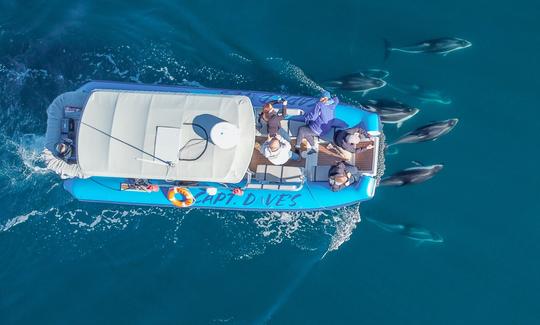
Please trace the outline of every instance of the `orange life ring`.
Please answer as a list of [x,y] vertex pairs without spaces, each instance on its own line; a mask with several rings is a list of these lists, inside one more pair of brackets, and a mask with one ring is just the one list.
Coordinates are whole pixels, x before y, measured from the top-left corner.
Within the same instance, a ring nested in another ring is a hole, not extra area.
[[[189,190],[189,189],[182,187],[172,187],[168,192],[168,200],[174,205],[178,207],[188,207],[194,204],[195,200],[195,199]],[[184,197],[182,201],[176,198],[176,194],[180,194]]]

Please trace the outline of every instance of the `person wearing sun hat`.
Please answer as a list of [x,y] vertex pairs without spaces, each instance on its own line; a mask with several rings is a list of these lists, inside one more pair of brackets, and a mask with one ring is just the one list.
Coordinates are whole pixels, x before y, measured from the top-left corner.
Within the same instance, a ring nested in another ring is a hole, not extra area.
[[311,148],[308,152],[309,155],[316,152],[315,140],[314,137],[319,136],[328,132],[331,126],[330,123],[334,118],[334,111],[340,100],[336,97],[331,98],[331,94],[327,91],[323,90],[320,98],[313,110],[309,112],[304,116],[306,125],[299,128],[297,134],[295,149],[299,153],[301,145],[303,139],[305,138]]

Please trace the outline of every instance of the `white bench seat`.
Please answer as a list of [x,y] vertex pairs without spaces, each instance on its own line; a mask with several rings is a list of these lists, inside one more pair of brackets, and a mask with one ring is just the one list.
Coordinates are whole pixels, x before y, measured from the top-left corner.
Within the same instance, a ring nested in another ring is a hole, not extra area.
[[296,191],[301,189],[304,178],[304,168],[300,167],[267,165],[258,165],[255,175],[255,181],[247,185],[246,188],[251,189],[277,190],[290,191]]

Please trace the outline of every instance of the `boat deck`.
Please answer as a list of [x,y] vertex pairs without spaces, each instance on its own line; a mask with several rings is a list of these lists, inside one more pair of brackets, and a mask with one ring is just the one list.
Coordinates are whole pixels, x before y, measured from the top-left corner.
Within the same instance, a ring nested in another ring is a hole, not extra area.
[[[331,166],[344,159],[335,151],[327,149],[328,142],[320,140],[318,145],[319,149],[317,153],[311,155],[298,161],[289,160],[284,166],[299,167],[303,167],[309,171],[318,166]],[[372,149],[357,154],[348,162],[353,164],[361,171],[371,172],[373,167],[373,158],[374,150]],[[249,169],[253,172],[257,171],[257,165],[273,165],[260,152],[260,151],[254,148],[252,158],[250,162]],[[262,144],[267,138],[263,136],[256,137],[256,142]],[[359,144],[359,146],[365,147],[374,142],[372,141],[366,141]],[[292,147],[294,147],[296,143],[296,139],[292,139],[290,142]],[[303,144],[302,149],[304,150],[305,146]]]

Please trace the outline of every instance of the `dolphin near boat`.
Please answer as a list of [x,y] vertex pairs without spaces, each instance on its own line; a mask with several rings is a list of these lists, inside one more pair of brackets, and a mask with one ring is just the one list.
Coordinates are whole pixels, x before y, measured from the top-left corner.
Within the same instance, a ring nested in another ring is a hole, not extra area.
[[379,185],[382,186],[401,186],[413,184],[417,184],[422,183],[432,178],[445,167],[441,164],[437,164],[426,166],[417,163],[417,166],[407,168],[389,176],[382,179]]
[[329,81],[325,83],[325,87],[330,89],[337,90],[354,92],[361,93],[364,95],[370,91],[384,87],[387,84],[385,80],[364,75],[362,72],[358,72],[339,77],[339,78]]
[[398,234],[418,242],[419,245],[426,242],[433,243],[443,243],[444,239],[441,235],[435,232],[425,228],[421,226],[405,224],[394,224],[386,223],[369,218],[364,218],[369,222],[384,230],[389,232]]
[[425,103],[433,103],[447,105],[451,104],[452,100],[447,96],[440,91],[439,90],[426,88],[415,84],[411,85],[403,85],[397,86],[393,84],[389,84],[389,87],[407,95],[414,97],[421,101]]
[[388,77],[390,75],[389,71],[381,69],[371,68],[369,69],[362,70],[357,73],[359,73],[367,77],[380,79],[384,79]]
[[429,141],[433,141],[444,135],[449,133],[457,124],[459,120],[456,118],[446,120],[434,122],[420,127],[403,135],[394,142],[388,145],[387,148],[398,144],[409,143],[416,143]]
[[407,53],[412,54],[423,53],[440,54],[444,56],[451,52],[470,47],[472,43],[466,40],[460,38],[452,37],[443,37],[441,38],[431,39],[422,41],[417,43],[406,46],[400,47],[392,47],[391,43],[386,39],[384,40],[385,44],[385,59],[387,59],[392,51]]
[[419,108],[412,107],[396,100],[382,99],[371,99],[367,101],[361,106],[369,111],[374,112],[378,114],[382,123],[389,124],[395,124],[399,128],[406,121],[414,116],[419,112]]

